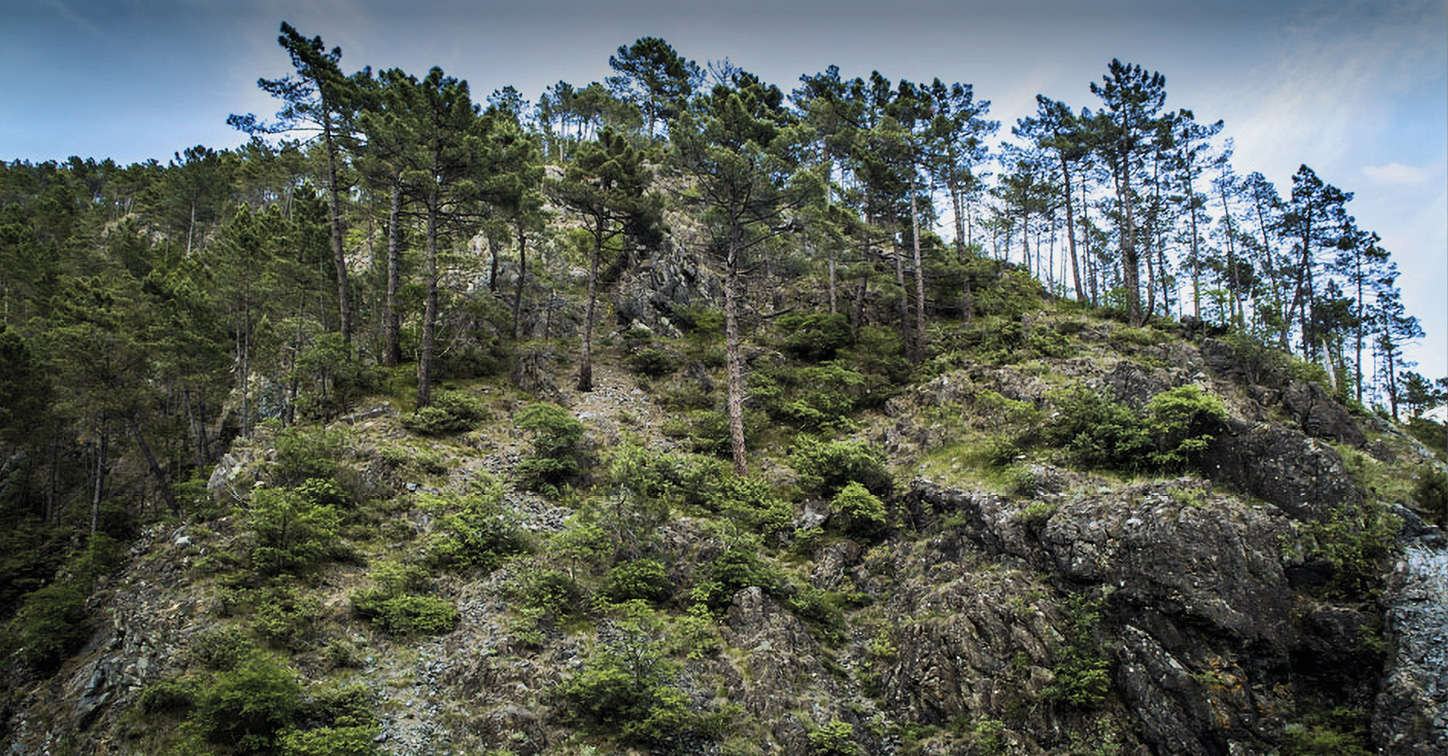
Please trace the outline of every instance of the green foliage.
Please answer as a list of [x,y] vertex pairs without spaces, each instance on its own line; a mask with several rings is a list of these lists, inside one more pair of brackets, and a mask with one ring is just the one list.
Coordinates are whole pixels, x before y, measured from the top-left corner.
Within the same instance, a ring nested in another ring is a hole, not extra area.
[[243,754],[263,754],[276,752],[283,730],[290,726],[301,705],[301,687],[293,672],[265,656],[257,655],[249,659],[233,670],[219,673],[197,696],[194,719],[211,742],[231,746]]
[[1448,428],[1443,424],[1421,417],[1409,418],[1405,430],[1430,450],[1442,461],[1448,462]]
[[442,598],[409,594],[389,595],[383,590],[356,592],[351,597],[353,611],[359,616],[372,622],[389,634],[397,636],[434,635],[450,632],[455,626],[459,618],[459,613],[452,603]]
[[307,730],[289,730],[281,738],[281,756],[369,756],[380,752],[375,741],[379,731],[378,726],[345,726],[341,727],[324,727]]
[[1283,756],[1366,756],[1375,752],[1372,747],[1368,724],[1371,719],[1363,710],[1340,707],[1324,712],[1316,712],[1305,716],[1301,722],[1289,722],[1284,728],[1281,752]]
[[187,652],[188,661],[210,670],[229,671],[256,652],[256,645],[237,627],[226,627],[196,635],[190,642]]
[[662,602],[672,594],[674,586],[670,579],[667,568],[662,562],[654,559],[635,559],[615,566],[608,572],[604,593],[611,601],[620,602],[635,599],[653,602]]
[[834,515],[842,520],[842,529],[851,535],[867,539],[871,538],[885,526],[888,516],[883,502],[860,483],[852,481],[837,492],[831,502],[831,510]]
[[443,435],[461,432],[473,429],[489,414],[482,399],[466,391],[438,391],[433,394],[432,403],[400,418],[403,425],[414,432],[425,435]]
[[839,313],[795,312],[780,316],[775,325],[783,336],[781,347],[785,353],[799,359],[815,362],[833,359],[839,351],[851,345],[853,337],[847,316]]
[[198,688],[194,681],[186,679],[163,679],[147,686],[138,698],[137,705],[142,713],[151,716],[161,715],[165,716],[180,717],[189,714],[195,707]]
[[1087,710],[1097,708],[1103,703],[1110,684],[1109,663],[1102,651],[1097,637],[1103,600],[1077,596],[1072,597],[1068,605],[1068,625],[1065,645],[1057,650],[1057,661],[1053,666],[1054,679],[1044,692],[1046,698],[1073,708]]
[[679,673],[678,664],[664,657],[655,638],[635,627],[625,626],[617,630],[611,639],[587,657],[578,672],[563,682],[559,688],[570,715],[591,729],[618,736],[624,742],[644,745],[664,744],[687,732],[692,720],[686,695],[673,685]]
[[344,443],[344,436],[340,432],[317,429],[309,430],[294,426],[278,432],[274,441],[275,455],[269,469],[271,481],[274,486],[289,487],[298,485],[309,479],[333,479],[338,471],[337,459],[341,456]]
[[560,487],[579,473],[581,464],[579,446],[583,433],[583,424],[566,409],[552,403],[535,403],[524,406],[514,417],[515,426],[533,433],[533,453],[518,464],[518,473],[523,484],[531,489],[557,496]]
[[1154,396],[1145,406],[1146,428],[1153,438],[1156,448],[1150,455],[1151,461],[1159,467],[1167,469],[1179,468],[1196,461],[1206,449],[1227,417],[1227,412],[1221,400],[1193,383],[1166,390]]
[[1073,461],[1087,467],[1118,468],[1134,468],[1146,455],[1150,447],[1150,440],[1140,418],[1128,408],[1113,401],[1103,394],[1080,385],[1052,391],[1047,397],[1060,411],[1041,431],[1041,437],[1048,444],[1064,448]]
[[799,435],[790,450],[790,464],[799,477],[799,485],[806,494],[823,497],[832,497],[851,482],[859,483],[876,496],[889,496],[893,487],[893,479],[886,465],[883,453],[862,441],[822,441],[807,435]]
[[854,726],[847,722],[839,719],[832,719],[827,723],[809,732],[810,753],[822,756],[857,756],[861,751],[854,739]]
[[253,492],[250,509],[245,519],[252,536],[251,563],[258,572],[265,575],[303,572],[339,554],[339,538],[340,516],[331,505],[314,503],[297,491],[277,488],[259,488]]
[[1381,590],[1386,560],[1393,552],[1402,521],[1381,504],[1369,503],[1355,511],[1345,507],[1335,511],[1329,519],[1301,523],[1298,530],[1304,554],[1326,559],[1335,569],[1328,592],[1349,599],[1376,598]]
[[47,673],[54,671],[66,657],[78,650],[90,634],[85,606],[86,591],[74,581],[61,580],[29,593],[10,625],[9,633],[20,652],[20,657],[27,665],[40,672]]
[[734,521],[763,536],[768,537],[788,532],[792,528],[794,511],[789,501],[775,494],[767,481],[758,477],[739,477],[730,473],[725,477],[723,486],[711,503],[712,508],[727,515]]
[[276,647],[292,651],[303,650],[314,633],[315,627],[322,614],[321,604],[317,598],[301,593],[295,586],[282,584],[262,590],[253,610],[252,617],[253,628],[259,637]]
[[696,572],[695,585],[691,592],[691,598],[695,603],[704,604],[717,613],[726,609],[734,594],[746,587],[757,586],[769,593],[775,592],[784,583],[778,571],[760,558],[760,545],[756,538],[740,537],[730,541],[716,557]]
[[678,360],[671,352],[655,347],[646,347],[628,356],[626,360],[629,368],[634,372],[652,378],[657,378],[672,373],[678,369]]
[[806,430],[819,431],[846,427],[852,414],[864,404],[866,397],[866,379],[864,375],[845,366],[841,360],[800,368],[778,365],[751,372],[749,391],[752,399],[759,402],[771,417]]
[[722,492],[729,470],[727,463],[712,457],[693,454],[659,453],[634,444],[625,444],[616,451],[610,461],[607,476],[608,482],[616,488],[625,489],[639,497],[668,504],[686,507],[701,507],[711,502]]
[[501,507],[498,493],[472,494],[456,498],[430,497],[424,500],[426,505],[447,512],[438,519],[424,546],[424,561],[434,568],[488,572],[498,567],[505,558],[528,550],[527,540],[516,516]]
[[665,420],[662,429],[665,436],[682,440],[690,451],[722,458],[727,457],[730,453],[730,435],[727,414],[711,410],[695,410],[679,415],[671,416]]
[[1413,499],[1428,512],[1430,517],[1442,528],[1448,528],[1448,475],[1441,470],[1426,467],[1418,476],[1413,491]]

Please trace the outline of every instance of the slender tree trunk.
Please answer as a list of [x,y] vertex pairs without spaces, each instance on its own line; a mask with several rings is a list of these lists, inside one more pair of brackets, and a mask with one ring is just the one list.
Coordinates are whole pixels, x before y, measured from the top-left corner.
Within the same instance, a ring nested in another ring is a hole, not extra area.
[[1136,234],[1131,197],[1131,175],[1130,156],[1124,153],[1120,158],[1120,197],[1126,229],[1122,240],[1123,284],[1126,290],[1128,321],[1133,326],[1141,326],[1145,320],[1142,310],[1140,298],[1140,279],[1139,260],[1136,248]]
[[329,214],[332,248],[336,270],[339,304],[340,330],[347,348],[348,359],[351,359],[350,341],[352,325],[347,266],[343,245],[341,211],[337,174],[336,148],[333,137],[330,104],[324,101],[322,107],[324,146],[327,158],[329,207]]
[[1193,315],[1200,318],[1200,264],[1196,198],[1191,173],[1190,165],[1188,164],[1186,186],[1191,233],[1191,243],[1193,290]]
[[1359,316],[1355,325],[1356,341],[1355,373],[1356,401],[1361,405],[1363,392],[1362,363],[1363,339],[1363,289],[1362,252],[1360,248],[1355,255],[1355,275],[1357,290],[1357,308]]
[[489,280],[489,288],[490,292],[496,292],[499,266],[499,250],[497,241],[495,236],[492,232],[486,233],[486,238],[490,253],[491,261]]
[[1227,197],[1225,183],[1218,184],[1220,198],[1223,206],[1223,218],[1227,228],[1228,250],[1229,306],[1232,319],[1239,330],[1244,329],[1245,325],[1245,314],[1239,291],[1240,282],[1238,272],[1235,249],[1235,235],[1232,223],[1231,211]]
[[401,359],[400,336],[400,318],[397,308],[396,298],[400,285],[400,227],[401,187],[400,182],[393,181],[389,211],[387,261],[387,277],[384,308],[384,338],[383,365],[391,367],[398,365]]
[[426,291],[425,308],[421,342],[421,353],[419,362],[418,407],[430,406],[431,396],[431,382],[435,349],[435,327],[438,307],[437,288],[438,275],[437,251],[438,198],[435,192],[428,198],[427,219],[427,250],[424,276],[426,280]]
[[1395,348],[1391,341],[1384,339],[1384,351],[1387,360],[1387,390],[1392,416],[1395,422],[1399,420],[1397,390],[1395,372]]
[[894,265],[895,277],[899,293],[898,305],[897,309],[898,313],[899,330],[902,338],[902,346],[907,356],[913,354],[912,331],[909,315],[909,296],[904,276],[903,263],[904,254],[899,245],[892,243],[892,253]]
[[90,500],[90,534],[93,538],[98,528],[98,519],[99,507],[104,494],[104,484],[107,473],[109,435],[106,421],[101,419],[98,436],[94,476]]
[[527,269],[526,264],[526,230],[520,221],[517,225],[517,233],[519,245],[519,270],[513,305],[513,320],[512,339],[515,343],[519,340],[520,330],[521,301],[523,296],[526,280]]
[[734,473],[739,476],[747,475],[747,463],[743,417],[743,375],[737,318],[737,233],[731,232],[726,260],[725,299],[725,322],[727,381],[727,409],[729,424],[731,451]]
[[197,474],[201,474],[205,469],[207,460],[205,430],[204,424],[199,417],[199,412],[193,407],[192,390],[188,387],[183,390],[183,399],[193,443],[193,449]]
[[186,257],[188,258],[192,255],[195,223],[196,207],[196,201],[193,199],[190,205],[190,218],[188,226]]
[[1074,228],[1073,204],[1068,164],[1063,153],[1061,157],[1063,176],[1067,234],[1071,269],[1076,300],[1084,302],[1085,296],[1079,267]]
[[916,315],[916,332],[912,354],[913,362],[918,365],[924,360],[926,332],[925,296],[923,266],[919,234],[919,217],[916,197],[912,186],[911,199],[912,237]]
[[836,253],[834,244],[830,244],[828,254],[828,296],[830,311],[831,314],[836,314],[838,310],[837,273]]
[[180,514],[165,472],[159,464],[144,436],[137,421],[133,418],[130,423],[132,433],[154,479],[159,493],[170,511],[174,514]]
[[590,261],[590,271],[587,289],[587,302],[582,347],[581,363],[577,383],[577,389],[582,392],[592,392],[591,337],[594,322],[598,268],[604,229],[602,220],[596,223],[594,234],[595,242]]

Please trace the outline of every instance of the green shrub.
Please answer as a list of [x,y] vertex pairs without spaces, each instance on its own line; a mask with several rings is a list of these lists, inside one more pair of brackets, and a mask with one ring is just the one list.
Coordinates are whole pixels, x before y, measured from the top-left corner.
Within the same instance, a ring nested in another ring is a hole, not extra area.
[[303,649],[314,633],[316,625],[322,615],[321,604],[316,598],[302,594],[294,586],[284,585],[264,589],[252,613],[252,626],[259,637],[276,647],[294,651]]
[[338,471],[337,459],[341,456],[345,438],[340,432],[323,430],[310,430],[294,426],[278,432],[274,442],[275,456],[269,467],[270,478],[273,486],[284,487],[297,486],[309,479],[333,479]]
[[1401,521],[1380,504],[1366,504],[1356,511],[1345,507],[1336,510],[1328,520],[1302,522],[1298,532],[1304,543],[1306,553],[1324,559],[1333,566],[1334,570],[1329,592],[1345,598],[1376,598],[1381,589],[1385,562],[1394,549]]
[[810,753],[822,756],[855,756],[861,752],[859,746],[854,739],[854,726],[847,722],[839,719],[832,719],[827,723],[809,732]]
[[189,663],[196,664],[210,670],[227,671],[234,669],[243,660],[255,653],[257,647],[243,631],[235,627],[227,627],[199,634],[191,640],[186,655]]
[[459,619],[459,613],[452,603],[442,598],[409,594],[389,595],[385,590],[376,589],[354,593],[351,597],[352,610],[359,616],[372,622],[391,635],[402,636],[443,634],[452,630]]
[[339,554],[339,515],[331,505],[315,504],[296,491],[276,488],[261,488],[254,491],[246,523],[255,540],[250,553],[253,566],[259,573],[269,575],[302,572]]
[[853,340],[848,318],[840,313],[788,313],[779,317],[776,323],[778,329],[784,335],[781,346],[786,353],[800,359],[816,362],[833,359],[838,351],[849,346]]
[[794,511],[790,502],[776,495],[767,481],[761,478],[735,476],[731,473],[725,477],[723,488],[711,502],[711,508],[727,515],[733,520],[766,537],[790,531],[793,523]]
[[861,407],[865,399],[866,377],[846,366],[838,360],[823,364],[800,368],[778,365],[754,371],[750,376],[749,395],[772,417],[807,430],[827,430],[846,426],[851,414]]
[[656,378],[672,373],[678,369],[678,362],[676,357],[668,351],[654,347],[648,347],[631,354],[627,359],[627,364],[633,372],[652,378]]
[[66,657],[78,650],[90,634],[85,606],[86,595],[82,588],[69,581],[62,580],[43,587],[26,595],[20,609],[11,622],[11,631],[18,642],[21,657],[27,665],[42,673],[53,672]]
[[723,461],[707,456],[689,454],[661,453],[632,444],[624,444],[614,454],[609,464],[608,483],[620,489],[625,489],[640,497],[686,507],[700,507],[710,502],[721,492],[728,473],[728,465]]
[[522,483],[531,489],[557,496],[560,487],[579,473],[581,465],[579,445],[583,434],[583,424],[563,407],[549,403],[532,403],[521,409],[514,418],[516,426],[533,434],[533,453],[518,464],[518,472]]
[[1109,665],[1097,638],[1100,624],[1100,616],[1103,600],[1076,596],[1069,601],[1067,614],[1069,624],[1066,630],[1066,644],[1057,651],[1057,660],[1053,667],[1054,678],[1044,691],[1046,699],[1078,709],[1094,709],[1103,703],[1110,684]]
[[195,706],[198,690],[195,682],[187,679],[164,679],[148,685],[140,694],[137,704],[142,713],[151,716],[161,715],[181,717],[190,713]]
[[1444,424],[1421,417],[1415,417],[1409,419],[1404,427],[1408,433],[1430,450],[1441,460],[1448,462],[1448,428]]
[[722,458],[727,457],[731,452],[731,445],[728,416],[723,413],[711,410],[697,410],[670,417],[665,420],[662,429],[665,436],[681,440],[690,451]]
[[666,567],[662,562],[652,559],[635,559],[615,566],[608,572],[604,594],[615,603],[633,599],[655,602],[665,601],[672,593],[673,586]]
[[1156,448],[1149,458],[1160,468],[1178,468],[1196,461],[1209,445],[1227,417],[1227,411],[1219,398],[1195,385],[1185,385],[1164,391],[1154,396],[1145,406],[1146,428],[1153,438]]
[[859,483],[877,496],[888,495],[893,487],[893,479],[886,465],[883,453],[862,441],[822,441],[810,436],[802,435],[797,437],[790,452],[790,465],[798,473],[800,487],[809,495],[831,498],[852,481]]
[[380,728],[373,726],[324,727],[307,730],[288,730],[281,739],[281,756],[369,756],[380,752],[375,741]]
[[678,664],[665,658],[658,649],[660,644],[647,634],[625,628],[587,658],[578,672],[560,684],[560,691],[567,704],[567,713],[591,729],[618,736],[624,742],[645,745],[663,744],[675,739],[686,732],[692,720],[686,695],[673,685],[679,671]]
[[1078,385],[1051,391],[1047,398],[1058,408],[1058,413],[1041,429],[1041,437],[1046,443],[1063,448],[1075,463],[1088,467],[1132,469],[1138,467],[1152,449],[1150,437],[1140,418],[1129,408],[1115,402],[1100,392]]
[[248,754],[275,753],[283,730],[291,725],[301,705],[301,688],[293,672],[264,656],[254,656],[232,671],[219,673],[197,696],[194,719],[211,742],[231,746],[239,753]]
[[720,612],[727,608],[735,593],[746,587],[757,586],[769,593],[775,592],[782,583],[781,575],[760,558],[759,553],[761,546],[755,538],[740,538],[727,545],[723,551],[696,573],[695,584],[690,596],[694,602],[705,605],[715,612]]
[[887,519],[886,510],[882,501],[859,482],[851,481],[837,492],[831,502],[831,510],[834,515],[842,520],[841,529],[851,535],[869,539],[885,527]]
[[1429,513],[1429,517],[1442,528],[1448,528],[1448,474],[1436,469],[1426,468],[1418,475],[1413,492],[1413,499]]
[[473,494],[455,500],[436,498],[427,499],[435,507],[457,507],[457,511],[446,514],[439,518],[424,547],[424,561],[435,568],[489,572],[497,568],[506,557],[526,551],[527,545],[524,533],[517,521],[517,517],[500,506],[496,495],[481,495]]
[[439,391],[434,394],[430,405],[403,415],[400,419],[403,425],[414,432],[425,435],[442,435],[466,431],[474,428],[488,415],[486,406],[481,398],[464,391]]

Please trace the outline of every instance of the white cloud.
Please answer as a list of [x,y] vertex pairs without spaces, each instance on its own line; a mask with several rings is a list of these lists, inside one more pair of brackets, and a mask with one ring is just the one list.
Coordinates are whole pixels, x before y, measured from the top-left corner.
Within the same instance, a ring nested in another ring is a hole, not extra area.
[[1370,166],[1363,167],[1363,173],[1370,179],[1379,183],[1401,185],[1423,183],[1428,178],[1428,171],[1423,168],[1396,162],[1392,162],[1384,165]]

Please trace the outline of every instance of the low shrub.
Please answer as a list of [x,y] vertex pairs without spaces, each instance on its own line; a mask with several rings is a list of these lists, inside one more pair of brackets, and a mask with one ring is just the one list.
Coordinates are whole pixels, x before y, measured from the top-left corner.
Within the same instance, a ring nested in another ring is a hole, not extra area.
[[250,561],[257,572],[266,575],[302,572],[338,555],[340,546],[339,535],[340,518],[335,508],[327,504],[317,504],[296,491],[276,488],[259,488],[254,491],[246,521],[253,538]]
[[782,336],[781,349],[788,354],[799,359],[815,362],[833,359],[839,351],[852,344],[853,336],[848,319],[843,313],[794,312],[780,316],[775,324]]
[[620,602],[635,599],[653,602],[663,602],[674,592],[666,566],[656,559],[635,559],[615,566],[608,572],[604,593],[611,601]]
[[430,405],[404,415],[399,419],[403,425],[414,432],[425,435],[441,435],[462,432],[475,428],[488,414],[483,399],[465,391],[439,391],[434,394]]
[[893,487],[893,479],[885,463],[883,452],[862,441],[821,441],[805,434],[797,437],[790,452],[790,465],[798,475],[800,488],[810,495],[831,498],[851,482],[857,482],[877,496],[889,495]]
[[258,655],[250,658],[234,670],[220,673],[197,695],[194,720],[212,743],[230,746],[241,754],[264,754],[277,752],[282,732],[291,725],[301,705],[301,687],[294,673],[266,656]]
[[831,502],[831,513],[841,521],[840,529],[852,536],[868,539],[873,537],[885,527],[887,519],[886,508],[882,501],[859,482],[851,481],[837,492]]
[[305,595],[292,586],[277,586],[262,590],[252,613],[252,626],[259,637],[276,647],[292,651],[303,650],[311,639],[322,616],[321,603],[314,597]]
[[580,444],[583,433],[583,424],[566,409],[551,403],[535,403],[524,406],[515,416],[514,421],[516,426],[533,434],[533,449],[531,454],[518,464],[518,473],[523,484],[530,489],[557,496],[561,487],[579,473],[582,463]]
[[626,361],[631,371],[652,378],[657,378],[675,372],[678,368],[678,360],[671,352],[655,347],[646,347],[628,356]]
[[1197,461],[1219,431],[1227,417],[1227,412],[1220,398],[1192,384],[1166,390],[1154,396],[1144,408],[1146,429],[1153,439],[1155,449],[1150,456],[1150,461],[1162,469],[1176,469]]
[[189,714],[195,707],[198,688],[195,681],[187,679],[164,679],[151,684],[143,689],[136,704],[142,713],[151,716],[162,716],[183,717]]
[[456,508],[438,519],[424,546],[424,562],[434,568],[488,572],[495,569],[508,557],[528,550],[526,537],[515,515],[501,508],[496,495],[473,494],[456,499],[429,498],[426,502],[440,510]]
[[242,661],[256,652],[256,646],[241,629],[234,627],[227,627],[199,634],[192,639],[187,650],[186,657],[189,663],[199,665],[209,670],[228,671],[236,668]]
[[1425,468],[1417,477],[1413,491],[1413,499],[1428,512],[1430,518],[1438,524],[1440,528],[1448,528],[1448,475],[1440,470]]
[[443,634],[452,630],[459,619],[459,613],[452,603],[442,598],[410,594],[390,595],[382,588],[352,594],[351,602],[354,613],[378,626],[390,635],[402,636]]
[[674,740],[687,731],[692,721],[686,695],[674,685],[680,666],[662,655],[657,640],[638,630],[623,629],[586,659],[579,671],[563,682],[558,689],[567,705],[567,713],[589,729],[617,736],[626,743],[642,745],[660,745]]
[[274,441],[275,455],[268,468],[269,478],[273,486],[290,487],[299,485],[309,479],[331,479],[335,477],[345,441],[341,432],[316,429],[308,429],[294,426],[278,432]]
[[839,719],[832,719],[827,723],[809,732],[810,753],[820,756],[857,756],[861,749],[854,739],[854,726],[847,722]]

